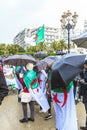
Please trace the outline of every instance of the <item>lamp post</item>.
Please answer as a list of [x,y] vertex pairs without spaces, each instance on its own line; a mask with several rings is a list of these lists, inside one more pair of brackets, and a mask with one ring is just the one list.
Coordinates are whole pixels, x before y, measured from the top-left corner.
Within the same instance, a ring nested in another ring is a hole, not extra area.
[[77,18],[78,16],[76,12],[75,11],[73,15],[69,10],[66,12],[65,11],[61,17],[63,18],[60,20],[62,29],[66,29],[68,32],[68,53],[70,53],[70,30],[75,28],[77,22]]

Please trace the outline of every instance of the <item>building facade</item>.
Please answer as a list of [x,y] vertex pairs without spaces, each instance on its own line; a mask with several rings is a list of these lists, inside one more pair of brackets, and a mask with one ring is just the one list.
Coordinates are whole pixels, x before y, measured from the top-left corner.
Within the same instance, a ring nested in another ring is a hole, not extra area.
[[55,41],[59,41],[61,38],[61,29],[50,27],[45,27],[45,42],[46,44],[50,44]]
[[[73,29],[75,30],[70,30],[70,38],[71,40],[83,32],[79,29]],[[64,39],[66,42],[68,39],[68,32],[65,28],[65,30],[62,30],[61,34],[62,36],[61,35],[62,39]]]
[[25,28],[25,29],[20,32],[14,37],[13,42],[13,43],[17,43],[18,44],[25,49],[26,49],[27,44],[26,41],[26,37],[30,37],[29,36],[30,29]]
[[[50,27],[45,26],[44,29],[44,41],[46,44],[50,44],[54,41],[58,41],[60,37],[59,33],[60,35],[59,30],[58,28]],[[40,28],[39,26],[38,28],[35,28],[31,29],[31,33],[30,31],[31,36],[35,35],[36,33]]]
[[84,32],[86,32],[87,30],[87,20],[85,20],[84,23]]
[[[64,39],[66,42],[68,37],[67,30],[62,30],[61,28],[57,28],[45,26],[44,29],[44,43],[48,45],[52,43],[54,41],[58,41],[62,39]],[[14,37],[13,42],[18,44],[25,49],[31,45],[30,41],[29,40],[30,38],[36,34],[36,32],[41,28],[39,27],[35,28],[30,29],[26,28],[20,32]],[[80,34],[80,30],[73,30],[75,31],[71,31],[70,35],[71,33],[71,39],[77,35]]]
[[[26,28],[20,32],[14,37],[13,42],[18,44],[24,48],[25,48],[26,44],[30,44],[28,42],[28,38],[29,38],[35,35],[36,33],[40,28],[39,26],[38,28],[28,29]],[[61,35],[60,34],[60,29],[52,27],[45,27],[44,30],[44,41],[46,44],[50,44],[54,41],[58,41],[59,40]]]

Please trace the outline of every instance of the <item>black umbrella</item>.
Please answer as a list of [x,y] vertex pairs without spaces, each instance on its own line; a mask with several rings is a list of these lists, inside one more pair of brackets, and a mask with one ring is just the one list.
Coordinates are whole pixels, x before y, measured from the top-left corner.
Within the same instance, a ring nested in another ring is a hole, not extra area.
[[40,51],[34,54],[36,55],[33,55],[37,58],[43,58],[47,56],[47,53],[43,51]]
[[52,66],[52,65],[54,62],[55,61],[51,59],[47,57],[42,60],[46,62],[48,67]]
[[63,51],[58,51],[57,50],[56,55],[64,55],[67,54]]
[[57,56],[48,56],[45,58],[48,58],[54,61],[54,62],[58,60],[60,58]]
[[39,60],[41,61],[38,61],[34,67],[35,72],[36,71],[40,71],[44,69],[46,66],[47,68],[47,63],[43,60]]
[[85,32],[81,34],[75,38],[72,39],[73,42],[76,43],[77,46],[80,47],[87,48],[87,32]]
[[25,66],[29,63],[34,63],[35,65],[36,61],[35,58],[34,58],[30,55],[11,55],[13,56],[8,56],[8,57],[4,59],[4,63],[9,65],[18,66]]
[[64,87],[68,85],[75,77],[76,75],[82,71],[84,62],[85,60],[85,55],[77,54],[68,54],[64,56],[63,57],[63,58],[53,64],[52,69],[52,76],[51,80],[52,88],[53,89],[60,87]]
[[54,62],[54,60],[48,57],[44,58],[43,60],[39,60],[34,67],[34,70],[38,72],[39,71],[43,70],[44,68],[48,66],[49,67],[51,67]]

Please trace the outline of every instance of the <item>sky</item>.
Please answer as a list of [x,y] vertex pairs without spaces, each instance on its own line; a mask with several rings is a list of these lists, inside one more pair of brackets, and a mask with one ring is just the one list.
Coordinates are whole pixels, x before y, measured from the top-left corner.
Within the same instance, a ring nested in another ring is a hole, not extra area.
[[69,10],[73,13],[76,11],[78,15],[79,15],[78,20],[76,27],[78,29],[83,29],[84,21],[85,20],[87,20],[87,0],[0,0],[0,43],[13,43],[13,39],[17,33],[18,33],[25,28],[31,28],[40,26],[44,24],[46,26],[58,27],[59,28],[61,27],[60,23],[61,15],[68,10]]

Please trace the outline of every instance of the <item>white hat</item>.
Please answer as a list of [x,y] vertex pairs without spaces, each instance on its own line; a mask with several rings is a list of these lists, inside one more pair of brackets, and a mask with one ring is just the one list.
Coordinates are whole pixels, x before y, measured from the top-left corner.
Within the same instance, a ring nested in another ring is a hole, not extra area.
[[27,70],[33,70],[34,65],[32,63],[28,63],[26,66]]

